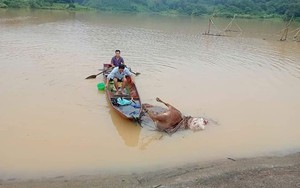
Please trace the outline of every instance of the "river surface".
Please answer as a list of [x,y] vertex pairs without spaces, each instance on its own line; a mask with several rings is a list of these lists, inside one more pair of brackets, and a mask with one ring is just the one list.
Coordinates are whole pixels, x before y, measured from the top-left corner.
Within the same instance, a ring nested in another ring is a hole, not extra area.
[[[280,42],[280,31],[286,23],[279,21],[247,20],[235,20],[243,32],[227,32],[228,37],[202,36],[207,28],[207,18],[176,16],[164,16],[140,14],[121,14],[86,12],[0,10],[0,178],[53,176],[71,174],[77,175],[98,173],[135,172],[175,166],[192,162],[231,158],[286,154],[300,151],[300,42],[292,41],[292,33],[286,42]],[[143,103],[158,104],[155,100],[157,96],[181,110],[184,114],[194,116],[204,116],[218,122],[199,132],[183,131],[170,136],[151,130],[146,127],[142,128],[134,123],[123,119],[111,109],[103,92],[98,91],[96,85],[103,80],[101,76],[96,79],[84,80],[87,76],[98,73],[103,63],[109,63],[115,49],[120,49],[125,62],[135,71],[142,73],[135,78]],[[218,29],[225,28],[231,19],[214,18],[214,22]],[[290,31],[299,27],[300,23],[292,23]],[[237,26],[233,24],[231,30],[237,30]],[[213,26],[211,33],[218,31]]]

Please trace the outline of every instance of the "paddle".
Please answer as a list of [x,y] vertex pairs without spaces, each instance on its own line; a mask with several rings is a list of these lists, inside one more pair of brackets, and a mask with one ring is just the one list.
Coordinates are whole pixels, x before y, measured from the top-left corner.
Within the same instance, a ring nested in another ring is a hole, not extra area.
[[[99,70],[103,70],[103,71],[95,75],[91,75],[84,79],[94,79],[99,75],[105,72],[109,69],[111,68],[109,68],[104,70],[102,69],[97,69]],[[142,73],[137,72],[133,72],[130,68],[129,70],[130,72],[137,76],[141,74]]]
[[99,75],[107,71],[107,70],[110,68],[106,69],[103,71],[95,75],[91,75],[85,78],[86,79],[94,79],[95,78]]
[[142,73],[136,72],[134,72],[130,70],[130,72],[137,76],[141,74]]
[[[133,71],[129,69],[130,72],[137,76],[141,74],[142,73],[137,72],[133,72]],[[104,69],[99,69],[97,70],[102,71]]]

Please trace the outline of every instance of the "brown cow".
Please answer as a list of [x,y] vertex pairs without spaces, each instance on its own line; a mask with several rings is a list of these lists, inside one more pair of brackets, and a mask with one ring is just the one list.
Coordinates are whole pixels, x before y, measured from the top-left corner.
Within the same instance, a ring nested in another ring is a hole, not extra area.
[[179,129],[190,129],[194,131],[201,130],[205,129],[204,124],[205,126],[208,122],[208,121],[202,118],[193,117],[187,116],[183,116],[180,111],[171,105],[162,101],[161,99],[157,98],[156,99],[157,101],[162,103],[168,107],[168,109],[162,113],[156,114],[148,110],[149,109],[154,106],[146,104],[142,106],[144,110],[154,122],[159,131],[165,131],[169,133],[173,133],[177,131]]

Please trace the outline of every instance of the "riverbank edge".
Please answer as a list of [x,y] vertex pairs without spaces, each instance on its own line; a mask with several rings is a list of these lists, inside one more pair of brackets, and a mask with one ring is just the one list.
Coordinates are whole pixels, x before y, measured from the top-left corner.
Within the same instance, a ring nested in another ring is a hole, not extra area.
[[[213,15],[213,16],[208,14],[198,15],[190,15],[172,11],[153,12],[147,11],[137,11],[133,12],[127,11],[121,11],[105,10],[101,10],[82,5],[76,4],[75,8],[68,8],[68,4],[56,3],[57,5],[55,6],[35,8],[25,7],[17,8],[5,7],[1,7],[0,5],[0,10],[7,10],[11,9],[16,10],[20,9],[21,10],[48,10],[71,11],[78,12],[82,11],[93,12],[122,13],[139,14],[159,15],[164,16],[175,16],[173,17],[180,16],[200,17],[204,17],[225,18],[233,18],[234,14],[230,15],[223,13],[225,14]],[[286,19],[284,16],[272,14],[273,15],[260,15],[240,14],[236,14],[236,18],[245,19],[252,19],[269,20],[273,20],[286,21]],[[300,22],[300,17],[297,17],[292,19],[295,20],[293,21]]]
[[200,162],[177,167],[142,173],[103,175],[85,175],[69,177],[65,176],[60,176],[51,178],[33,179],[21,180],[23,179],[16,179],[0,180],[0,188],[19,188],[28,187],[35,188],[58,187],[97,187],[101,188],[108,187],[150,187],[155,188],[170,187],[174,188],[181,187],[188,187],[192,188],[201,187],[283,187],[296,187],[300,188],[300,152],[283,156],[272,156],[234,159],[230,158],[216,161],[206,162]]

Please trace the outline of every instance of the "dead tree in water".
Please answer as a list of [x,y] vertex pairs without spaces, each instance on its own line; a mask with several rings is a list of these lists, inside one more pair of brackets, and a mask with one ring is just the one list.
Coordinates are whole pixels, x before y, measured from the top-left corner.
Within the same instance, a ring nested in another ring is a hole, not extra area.
[[284,29],[280,30],[284,32],[283,33],[281,37],[280,41],[286,41],[288,33],[288,30],[293,18],[294,17],[292,17]]
[[209,19],[208,28],[208,32],[207,30],[206,34],[210,34],[210,29],[212,21],[213,20]]
[[[206,32],[202,34],[204,35],[221,36],[227,36],[227,35],[223,33],[228,32],[240,32],[241,34],[242,30],[240,27],[235,21],[236,13],[229,23],[222,32],[221,30],[217,28],[212,19],[213,18],[210,18],[208,24],[208,28]],[[211,33],[211,26],[214,26],[215,30],[217,30],[217,33]],[[239,29],[237,30],[235,30],[231,29],[233,24]]]
[[[212,18],[209,18],[208,26],[208,30],[204,33],[202,34],[205,35],[220,36],[226,36],[221,34],[221,30],[218,29],[212,20]],[[211,33],[211,25],[213,25],[215,29],[216,31],[217,29],[217,33]]]
[[[242,32],[242,30],[239,25],[235,22],[236,14],[234,16],[226,27],[225,26],[224,32]],[[235,30],[233,30],[231,29],[233,24],[239,29],[239,31]]]
[[297,38],[300,33],[300,27],[291,32],[292,33],[296,32],[294,36],[293,35],[293,40],[296,40]]

